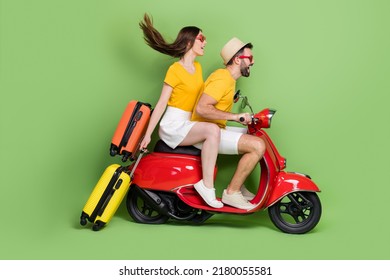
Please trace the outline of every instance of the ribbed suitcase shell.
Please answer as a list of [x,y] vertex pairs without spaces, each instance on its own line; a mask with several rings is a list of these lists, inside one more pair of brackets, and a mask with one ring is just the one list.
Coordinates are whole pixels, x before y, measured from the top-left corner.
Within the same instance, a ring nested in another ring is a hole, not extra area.
[[134,156],[144,135],[149,122],[150,117],[151,113],[151,105],[149,104],[133,100],[128,103],[128,104],[119,122],[115,131],[111,142],[110,153],[111,156],[122,155],[122,161],[125,162],[129,159],[134,161]]
[[92,230],[96,231],[100,229],[111,220],[118,208],[129,188],[131,182],[130,175],[124,172],[126,168],[121,166],[118,164],[112,164],[106,168],[88,199],[83,209],[80,219],[80,224],[86,226],[87,220],[94,224]]

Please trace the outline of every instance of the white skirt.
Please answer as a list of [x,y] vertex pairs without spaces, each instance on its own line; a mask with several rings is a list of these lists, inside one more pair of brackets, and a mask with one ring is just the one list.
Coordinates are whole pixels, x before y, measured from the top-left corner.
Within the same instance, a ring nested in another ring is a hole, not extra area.
[[159,136],[166,144],[172,148],[176,148],[183,140],[187,135],[192,127],[196,124],[196,122],[190,121],[192,112],[188,112],[174,107],[168,106],[163,117],[160,122],[159,129]]

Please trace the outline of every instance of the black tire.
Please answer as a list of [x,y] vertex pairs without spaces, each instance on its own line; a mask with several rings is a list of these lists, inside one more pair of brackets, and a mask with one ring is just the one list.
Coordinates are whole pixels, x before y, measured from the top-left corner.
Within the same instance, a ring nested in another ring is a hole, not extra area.
[[135,222],[149,224],[161,224],[166,223],[169,217],[161,214],[156,211],[146,202],[141,198],[135,188],[130,188],[128,193],[126,202],[127,210],[130,215]]
[[297,234],[301,234],[309,232],[316,226],[320,219],[322,210],[320,199],[316,193],[312,192],[295,192],[287,195],[270,207],[268,209],[270,219],[277,228],[286,233]]

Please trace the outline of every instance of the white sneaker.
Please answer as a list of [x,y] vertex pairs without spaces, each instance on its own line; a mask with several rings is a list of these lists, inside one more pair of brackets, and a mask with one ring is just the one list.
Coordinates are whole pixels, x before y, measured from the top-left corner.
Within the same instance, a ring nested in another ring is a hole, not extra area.
[[242,193],[243,197],[249,201],[253,199],[255,196],[255,194],[254,194],[248,190],[245,186],[246,185],[242,185],[240,189],[241,193]]
[[226,188],[223,193],[222,200],[223,203],[240,209],[249,210],[253,209],[256,205],[254,205],[249,202],[245,199],[240,191],[230,194],[227,193]]
[[215,208],[219,208],[223,207],[223,203],[220,201],[216,199],[215,190],[215,188],[208,188],[204,185],[203,180],[202,180],[195,184],[194,183],[194,188],[208,205]]

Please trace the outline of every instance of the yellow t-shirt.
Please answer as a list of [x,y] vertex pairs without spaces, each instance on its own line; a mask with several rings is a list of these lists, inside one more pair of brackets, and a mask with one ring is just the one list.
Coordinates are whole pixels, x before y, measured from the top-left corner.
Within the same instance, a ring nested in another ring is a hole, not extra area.
[[195,61],[194,63],[195,69],[194,75],[190,73],[178,62],[176,62],[171,65],[168,70],[165,77],[164,82],[173,88],[170,98],[167,105],[181,109],[185,111],[192,112],[196,101],[199,94],[202,92],[204,83],[203,79],[202,70],[200,63]]
[[[236,80],[231,76],[230,72],[226,69],[218,69],[211,74],[208,78],[205,83],[203,92],[213,98],[217,101],[215,108],[226,112],[231,112],[235,90]],[[215,123],[221,128],[225,128],[227,121],[225,120],[208,120],[203,118],[196,114],[195,109],[192,116],[192,121],[207,121]]]

